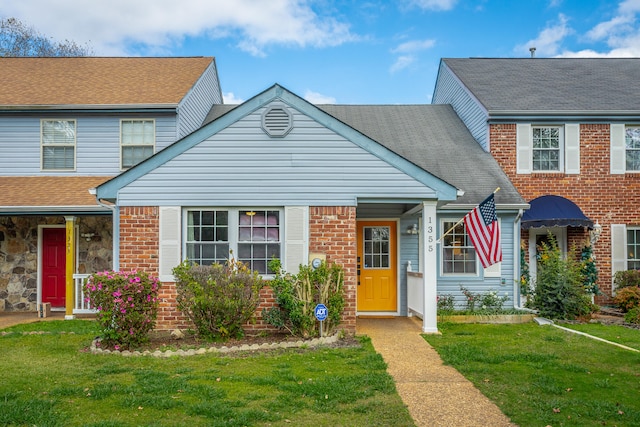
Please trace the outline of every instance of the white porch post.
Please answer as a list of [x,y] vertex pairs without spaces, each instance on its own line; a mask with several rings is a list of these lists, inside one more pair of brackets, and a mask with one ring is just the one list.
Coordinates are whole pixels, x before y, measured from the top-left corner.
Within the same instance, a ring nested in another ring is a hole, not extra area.
[[425,237],[422,239],[423,247],[421,252],[422,256],[420,263],[423,277],[424,295],[423,308],[423,325],[422,329],[423,333],[438,333],[437,322],[437,264],[436,223],[436,209],[437,201],[424,201],[422,212],[422,235]]

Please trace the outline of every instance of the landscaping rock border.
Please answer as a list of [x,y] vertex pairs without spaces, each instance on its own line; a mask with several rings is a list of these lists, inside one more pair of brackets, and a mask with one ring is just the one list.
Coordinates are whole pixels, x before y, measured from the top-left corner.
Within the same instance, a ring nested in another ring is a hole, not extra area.
[[93,341],[89,349],[92,354],[114,354],[126,357],[135,357],[148,356],[160,358],[167,358],[177,356],[181,357],[199,355],[210,353],[217,353],[222,354],[246,351],[272,350],[290,348],[312,348],[324,345],[335,344],[339,339],[339,333],[330,337],[316,338],[310,340],[306,340],[266,343],[260,344],[244,344],[239,346],[203,347],[196,349],[182,350],[184,349],[162,351],[158,350],[152,351],[148,350],[142,351],[117,350],[101,349],[98,345],[99,339]]

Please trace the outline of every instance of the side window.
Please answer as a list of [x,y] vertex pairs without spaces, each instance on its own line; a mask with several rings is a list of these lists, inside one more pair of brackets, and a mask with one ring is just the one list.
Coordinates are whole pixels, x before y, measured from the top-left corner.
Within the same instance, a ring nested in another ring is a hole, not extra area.
[[625,129],[625,149],[626,171],[640,171],[640,126],[636,125],[634,126],[627,126]]
[[154,154],[155,146],[155,121],[150,118],[145,120],[121,120],[121,169],[127,169],[139,163]]
[[561,171],[563,146],[562,141],[562,129],[559,127],[542,127],[534,126],[532,129],[532,161],[533,171]]
[[640,269],[640,228],[627,228],[627,269],[631,270],[635,270]]
[[268,268],[268,261],[275,257],[279,259],[281,251],[280,212],[276,210],[240,210],[238,213],[238,222],[239,226],[238,233],[237,254],[238,260],[249,266],[252,270],[257,271],[261,274],[274,274]]
[[[475,249],[466,231],[464,221],[455,226],[453,230],[442,239],[442,273],[445,275],[477,275],[477,258]],[[446,231],[451,229],[456,223],[456,221],[443,221],[442,226],[442,230]]]
[[76,125],[76,120],[41,120],[41,128],[42,170],[58,170],[62,171],[71,170],[75,170]]
[[228,225],[229,214],[227,211],[205,210],[192,210],[187,212],[187,217],[186,250],[187,259],[200,265],[210,265],[214,263],[224,263],[229,257],[229,223]]

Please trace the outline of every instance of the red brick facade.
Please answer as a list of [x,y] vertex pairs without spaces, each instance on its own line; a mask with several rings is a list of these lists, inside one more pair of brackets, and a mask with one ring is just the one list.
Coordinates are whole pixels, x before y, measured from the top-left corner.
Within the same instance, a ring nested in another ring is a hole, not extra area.
[[326,254],[327,262],[341,265],[344,269],[345,309],[343,315],[343,328],[350,333],[355,333],[357,308],[356,303],[357,269],[356,207],[309,207],[309,251]]
[[[579,206],[587,217],[602,224],[602,233],[594,248],[599,276],[599,287],[604,294],[610,295],[612,290],[611,259],[611,224],[640,225],[640,173],[631,173],[614,175],[610,174],[610,124],[580,124],[580,174],[542,173],[520,174],[516,173],[516,124],[491,124],[490,129],[490,146],[491,152],[525,200],[529,201],[539,196],[551,194],[561,196],[571,200]],[[568,246],[580,246],[589,238],[586,231],[577,236],[575,229],[568,232]],[[601,298],[597,301],[605,302],[607,298]]]
[[[355,207],[309,207],[309,228],[310,234],[309,251],[325,254],[328,262],[340,264],[344,267],[345,296],[346,302],[343,318],[342,328],[349,333],[355,333],[356,309],[356,212]],[[120,212],[120,270],[143,270],[158,275],[159,239],[159,211],[157,207],[121,207]],[[162,330],[193,327],[189,321],[176,307],[176,288],[174,283],[163,282],[160,292],[160,304],[156,328]],[[256,331],[274,328],[263,322],[260,315],[263,308],[273,307],[275,303],[274,295],[269,287],[264,287],[260,294],[261,304],[256,313],[256,321],[246,325],[246,331]]]

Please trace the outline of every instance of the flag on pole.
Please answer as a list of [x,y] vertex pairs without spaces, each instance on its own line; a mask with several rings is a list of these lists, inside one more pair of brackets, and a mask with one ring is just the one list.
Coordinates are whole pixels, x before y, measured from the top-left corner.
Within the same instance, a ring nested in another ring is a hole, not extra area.
[[502,253],[500,243],[500,232],[495,207],[494,194],[492,194],[465,216],[464,221],[467,233],[469,236],[484,268],[486,268],[498,262],[502,261]]

